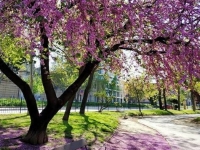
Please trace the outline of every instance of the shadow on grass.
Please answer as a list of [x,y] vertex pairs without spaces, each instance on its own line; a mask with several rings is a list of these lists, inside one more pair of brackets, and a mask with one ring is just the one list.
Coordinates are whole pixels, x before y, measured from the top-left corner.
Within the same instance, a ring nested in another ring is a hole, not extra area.
[[114,131],[114,129],[110,127],[110,126],[106,124],[91,118],[90,118],[86,115],[81,115],[84,119],[86,124],[85,124],[84,128],[85,130],[83,131],[88,132],[89,132],[95,137],[92,140],[88,141],[88,144],[89,146],[94,144],[94,143],[98,141],[96,140],[100,140],[100,138],[104,139],[105,141],[106,136],[105,138],[105,134],[102,133],[105,132],[103,133],[108,133],[112,134]]
[[98,120],[94,119],[93,118],[86,115],[79,115],[81,116],[80,120],[77,121],[78,127],[75,127],[71,125],[66,121],[63,121],[63,123],[66,127],[65,132],[64,130],[65,136],[65,137],[70,138],[74,138],[74,132],[76,132],[76,130],[79,130],[80,133],[79,138],[85,138],[87,142],[87,145],[90,146],[94,144],[95,142],[104,140],[106,137],[104,136],[108,136],[114,132],[114,128],[112,126]]
[[16,117],[8,118],[4,119],[6,118],[2,119],[0,119],[1,120],[11,120],[19,118],[21,118],[29,116],[30,115],[24,114],[26,115]]
[[166,115],[175,115],[173,113],[167,110],[165,111],[169,113]]
[[[94,122],[90,122],[89,119],[89,117],[85,115],[81,115],[84,119],[86,123],[85,128],[86,130],[84,131],[89,131],[89,125],[94,125],[95,127],[95,129],[99,128],[97,126],[97,122],[95,119]],[[88,145],[90,145],[94,144],[97,140],[97,136],[98,136],[97,132],[93,131],[90,130],[90,132],[94,135],[94,139],[88,142]]]
[[73,138],[72,133],[73,128],[68,122],[68,121],[63,120],[63,125],[67,126],[66,127],[65,132],[64,130],[65,134],[65,137],[72,139]]

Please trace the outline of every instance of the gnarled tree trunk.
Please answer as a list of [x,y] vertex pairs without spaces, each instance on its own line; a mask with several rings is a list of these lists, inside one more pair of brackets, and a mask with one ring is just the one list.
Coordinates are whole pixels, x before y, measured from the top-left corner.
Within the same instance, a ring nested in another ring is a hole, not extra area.
[[[49,68],[47,66],[45,71],[42,67],[41,69],[41,73],[43,84],[47,98],[47,105],[43,111],[39,114],[39,112],[37,106],[36,101],[32,92],[29,85],[18,76],[6,65],[4,61],[0,58],[0,70],[15,84],[20,88],[23,94],[27,104],[28,110],[30,114],[31,124],[28,132],[24,138],[23,137],[23,141],[24,141],[31,144],[42,144],[47,142],[48,140],[46,130],[49,122],[62,106],[73,97],[80,87],[90,74],[95,66],[100,62],[94,61],[96,62],[90,62],[86,63],[84,69],[81,74],[73,84],[67,88],[59,98],[56,97],[55,92],[53,88],[52,83],[49,77],[48,78],[49,74],[46,74],[46,70]],[[49,53],[45,50],[45,54]]]
[[54,105],[53,107],[49,105],[48,104],[45,108],[40,114],[37,119],[31,120],[31,123],[28,132],[22,139],[22,141],[33,144],[33,145],[42,144],[48,142],[48,139],[47,132],[46,132],[48,124],[55,114],[57,113],[61,106],[58,104],[59,105]]
[[32,121],[29,129],[28,132],[25,137],[23,137],[22,141],[33,144],[33,145],[42,144],[48,142],[48,137],[46,131],[48,123],[46,123],[39,121],[40,122],[33,121],[33,123]]

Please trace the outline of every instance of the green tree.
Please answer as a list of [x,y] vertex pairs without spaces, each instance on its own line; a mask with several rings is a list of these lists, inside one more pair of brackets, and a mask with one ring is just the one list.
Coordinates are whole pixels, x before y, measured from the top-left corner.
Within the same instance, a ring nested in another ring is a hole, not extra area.
[[142,116],[141,105],[140,103],[141,101],[145,96],[144,88],[145,86],[148,82],[146,82],[146,79],[145,81],[144,76],[140,76],[138,77],[134,77],[127,80],[126,84],[126,88],[128,92],[128,93],[131,97],[136,98],[139,106],[139,111]]
[[[110,76],[109,73],[104,73],[104,71],[102,68],[95,73],[93,85],[94,88],[92,89],[96,89],[96,91],[93,95],[97,97],[97,101],[100,106],[99,110],[100,112],[107,108],[114,98],[115,98],[113,94],[117,87],[117,78],[115,74],[114,77]],[[111,74],[113,75],[112,72]]]
[[73,83],[78,76],[78,69],[73,65],[67,61],[64,60],[60,58],[58,58],[54,63],[53,67],[52,68],[51,74],[51,78],[55,88],[58,88],[62,90],[63,91]]
[[[35,72],[33,76],[33,89],[32,90],[34,94],[39,93],[40,94],[44,93],[44,90],[41,79],[40,74],[39,74]],[[30,82],[30,78],[26,79],[25,79],[29,84]]]
[[[56,59],[55,64],[52,69],[51,78],[55,88],[58,88],[63,91],[67,88],[75,81],[78,76],[79,72],[78,68],[73,65],[69,60],[67,61],[61,58],[57,58],[59,59]],[[66,105],[66,109],[64,114],[62,119],[68,121],[70,113],[74,98],[75,98],[76,94],[75,92],[74,95],[68,101]]]
[[100,107],[99,108],[99,112],[101,112],[108,107],[109,107],[109,105],[113,99],[114,97],[113,96],[109,96],[106,92],[107,91],[97,91],[99,92],[95,92],[94,95],[95,96],[98,98],[98,104]]

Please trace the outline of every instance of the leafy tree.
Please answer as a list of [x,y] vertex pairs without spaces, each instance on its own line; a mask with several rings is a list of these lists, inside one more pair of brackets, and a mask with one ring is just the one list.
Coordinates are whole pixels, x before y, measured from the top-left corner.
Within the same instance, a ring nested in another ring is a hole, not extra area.
[[[35,72],[33,76],[33,89],[32,90],[34,94],[37,93],[41,94],[44,93],[44,89],[42,83],[41,78],[39,74]],[[28,80],[24,79],[29,83],[30,83],[30,78],[26,79]]]
[[140,101],[141,103],[141,101],[144,97],[145,95],[144,88],[147,83],[144,78],[144,76],[138,76],[140,77],[135,77],[128,79],[126,85],[127,83],[126,87],[130,96],[136,98],[139,105],[139,110],[142,116]]
[[[25,98],[30,115],[31,123],[28,132],[23,138],[24,141],[33,144],[41,144],[48,141],[46,130],[49,122],[58,111],[67,101],[71,100],[82,84],[100,62],[106,59],[111,59],[112,67],[125,67],[124,62],[128,61],[123,53],[122,48],[131,51],[132,61],[136,60],[137,55],[141,55],[142,62],[148,73],[158,78],[163,74],[163,71],[167,73],[169,78],[173,79],[174,75],[170,70],[170,65],[181,66],[180,71],[185,72],[188,76],[181,76],[180,80],[194,76],[199,76],[199,24],[199,13],[198,9],[200,5],[198,2],[190,0],[181,0],[173,1],[169,0],[141,1],[115,1],[99,0],[95,1],[91,0],[81,0],[63,1],[60,3],[54,0],[43,0],[42,2],[38,0],[29,1],[25,0],[16,1],[10,0],[1,0],[0,5],[0,33],[4,36],[11,35],[15,38],[21,38],[18,44],[26,48],[29,54],[35,55],[36,48],[39,52],[41,67],[41,77],[47,99],[47,105],[43,111],[39,114],[35,99],[29,85],[14,73],[5,62],[6,58],[0,58],[0,70],[13,82],[21,89]],[[69,60],[83,69],[81,73],[73,83],[65,90],[61,96],[57,97],[51,80],[51,73],[49,67],[49,55],[55,44],[62,46],[63,52]],[[16,48],[11,50],[16,53]],[[157,65],[163,62],[162,65]]]
[[100,112],[101,112],[108,107],[109,107],[109,103],[111,103],[111,102],[114,97],[112,96],[107,95],[106,91],[97,91],[99,92],[95,92],[94,95],[95,96],[98,98],[98,102],[100,106],[99,111]]
[[[107,108],[112,101],[115,97],[113,93],[114,93],[115,90],[117,90],[117,79],[116,75],[114,75],[114,73],[108,72],[110,73],[106,73],[104,69],[101,68],[95,72],[93,84],[93,89],[96,89],[96,91],[93,95],[97,97],[97,100],[100,106],[99,110],[100,112]],[[113,75],[115,76],[113,78]],[[111,73],[112,75],[110,75]]]
[[[51,76],[51,78],[55,88],[58,88],[62,90],[63,92],[68,87],[75,81],[78,76],[79,71],[75,65],[73,65],[70,61],[66,61],[62,59],[64,58],[58,58],[57,60],[56,58],[55,64],[52,69]],[[67,103],[66,109],[63,118],[63,120],[68,121],[71,109],[73,102],[74,98],[75,100],[75,93],[74,95]],[[63,55],[62,57],[64,57]]]
[[51,74],[51,78],[55,88],[58,88],[62,90],[63,91],[69,86],[73,83],[78,76],[78,69],[73,65],[68,62],[65,62],[67,61],[60,59],[62,58],[58,58],[54,63],[53,67],[52,68]]

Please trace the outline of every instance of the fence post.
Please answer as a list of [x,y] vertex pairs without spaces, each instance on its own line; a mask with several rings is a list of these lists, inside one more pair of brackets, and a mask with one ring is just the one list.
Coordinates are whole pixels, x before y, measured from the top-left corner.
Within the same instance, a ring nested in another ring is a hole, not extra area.
[[21,114],[22,102],[22,98],[21,96],[20,108],[20,112]]

